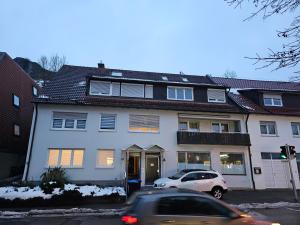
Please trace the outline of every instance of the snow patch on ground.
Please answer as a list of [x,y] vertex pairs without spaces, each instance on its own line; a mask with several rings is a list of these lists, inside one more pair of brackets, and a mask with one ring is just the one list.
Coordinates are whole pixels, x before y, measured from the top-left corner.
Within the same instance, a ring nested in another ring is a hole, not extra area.
[[52,196],[56,195],[60,195],[64,193],[64,191],[68,191],[75,190],[79,191],[83,197],[88,196],[92,196],[96,197],[103,196],[108,196],[114,194],[118,194],[121,196],[125,196],[126,194],[124,188],[120,187],[107,187],[101,188],[95,185],[90,185],[78,186],[74,184],[66,184],[63,189],[55,188],[52,194],[45,194],[42,189],[38,186],[34,187],[35,188],[25,187],[15,187],[11,186],[5,187],[0,187],[0,198],[9,199],[7,200],[21,199],[25,200],[33,198],[40,197],[44,199],[48,199],[52,198]]
[[36,209],[25,212],[25,211],[21,212],[11,211],[0,211],[0,218],[4,218],[8,219],[13,218],[34,217],[47,217],[68,216],[86,216],[90,215],[101,216],[119,216],[125,210],[121,209],[101,209],[81,208],[72,208],[70,209],[56,209],[42,210],[38,210]]

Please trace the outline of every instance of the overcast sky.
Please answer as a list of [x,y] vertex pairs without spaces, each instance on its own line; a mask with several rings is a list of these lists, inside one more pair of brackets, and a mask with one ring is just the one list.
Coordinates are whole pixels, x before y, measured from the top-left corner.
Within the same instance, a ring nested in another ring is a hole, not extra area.
[[253,56],[257,53],[267,53],[267,48],[279,49],[282,43],[281,39],[277,38],[275,31],[288,26],[292,22],[293,14],[276,16],[263,21],[260,16],[244,23],[243,21],[254,9],[247,5],[242,8],[235,9],[229,6],[221,0],[121,0],[34,0],[21,1],[17,0],[0,0],[0,51],[4,51],[13,57],[21,56],[36,61],[42,55],[50,56],[56,53],[67,56],[67,64],[89,66],[96,66],[101,59],[107,67],[112,68],[178,73],[181,71],[187,74],[223,76],[226,70],[234,70],[239,78],[281,80],[286,80],[293,75],[293,69],[288,69],[272,72],[271,68],[256,70],[252,62],[243,57],[248,56]]

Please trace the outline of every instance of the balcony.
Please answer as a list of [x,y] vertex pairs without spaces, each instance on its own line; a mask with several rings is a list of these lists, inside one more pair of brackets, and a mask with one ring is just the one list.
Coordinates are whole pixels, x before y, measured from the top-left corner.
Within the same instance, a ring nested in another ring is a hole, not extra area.
[[246,146],[251,146],[249,134],[243,133],[221,133],[201,132],[181,131],[177,131],[177,144],[196,144],[217,145],[225,145]]

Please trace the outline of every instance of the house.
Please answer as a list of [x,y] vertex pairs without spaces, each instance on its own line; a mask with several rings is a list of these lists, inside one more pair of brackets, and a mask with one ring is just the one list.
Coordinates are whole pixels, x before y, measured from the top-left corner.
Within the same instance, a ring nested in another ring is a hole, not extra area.
[[274,188],[291,188],[290,177],[290,173],[287,161],[280,159],[280,147],[286,144],[295,146],[297,152],[297,159],[292,160],[292,168],[297,187],[300,188],[299,180],[300,168],[300,84],[293,82],[263,81],[254,80],[212,77],[212,80],[217,84],[224,85],[232,88],[229,95],[239,106],[248,112],[248,116],[246,124],[251,141],[251,158],[254,174],[254,182],[257,189]]
[[41,95],[34,99],[35,107],[24,175],[23,180],[40,181],[41,174],[49,167],[61,166],[65,169],[70,180],[77,183],[118,184],[123,183],[126,178],[140,179],[143,185],[151,185],[156,178],[172,175],[182,169],[213,169],[222,172],[230,188],[253,188],[252,173],[249,157],[250,138],[245,125],[248,113],[229,97],[227,87],[215,83],[207,76],[199,76],[112,69],[107,68],[101,63],[96,67],[87,67],[64,65],[49,84],[45,86]]
[[9,55],[4,52],[0,52],[0,75],[1,79],[0,88],[0,94],[1,98],[0,105],[0,179],[6,178],[22,174],[24,166],[28,142],[33,111],[33,104],[31,103],[33,96],[38,94],[38,90],[34,82],[28,74],[24,72],[21,68]]

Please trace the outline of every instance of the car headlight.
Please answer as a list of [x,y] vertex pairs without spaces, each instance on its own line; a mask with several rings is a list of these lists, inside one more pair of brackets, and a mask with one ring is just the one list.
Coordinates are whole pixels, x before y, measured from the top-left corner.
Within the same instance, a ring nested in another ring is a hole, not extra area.
[[161,182],[160,187],[165,187],[166,185],[166,183],[162,183]]

